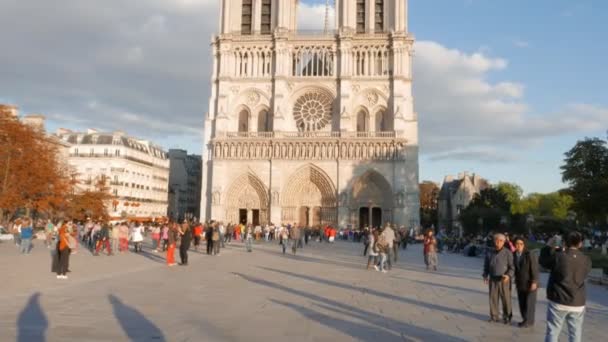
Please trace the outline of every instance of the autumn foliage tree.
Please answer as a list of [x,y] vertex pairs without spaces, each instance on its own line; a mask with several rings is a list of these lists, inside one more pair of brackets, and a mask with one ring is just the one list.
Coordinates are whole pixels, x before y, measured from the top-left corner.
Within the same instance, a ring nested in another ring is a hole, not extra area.
[[4,220],[13,216],[20,210],[24,210],[27,217],[33,212],[52,213],[64,206],[66,202],[66,196],[70,191],[71,186],[66,167],[60,164],[57,157],[58,146],[50,141],[44,132],[40,132],[24,124],[11,114],[8,106],[0,105],[0,220]]
[[80,191],[69,196],[69,200],[65,209],[65,216],[77,220],[83,221],[87,218],[91,218],[105,220],[109,218],[107,207],[107,205],[112,198],[108,190],[106,179],[103,177],[96,182],[94,190],[90,190]]

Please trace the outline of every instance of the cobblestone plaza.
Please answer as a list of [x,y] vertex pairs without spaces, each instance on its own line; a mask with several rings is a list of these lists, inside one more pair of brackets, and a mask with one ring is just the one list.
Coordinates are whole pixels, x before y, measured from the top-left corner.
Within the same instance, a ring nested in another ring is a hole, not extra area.
[[[248,254],[240,243],[233,243],[215,257],[192,252],[189,267],[166,267],[164,257],[144,247],[144,253],[94,257],[84,249],[71,257],[69,280],[57,280],[50,270],[49,251],[37,240],[31,255],[21,256],[12,243],[0,243],[1,271],[3,275],[2,308],[0,312],[0,341],[7,341],[349,341],[353,340],[370,341],[542,341],[546,303],[544,288],[540,290],[536,326],[533,330],[486,323],[488,312],[487,291],[481,279],[481,259],[451,254],[440,255],[440,268],[438,273],[427,273],[424,269],[421,247],[417,244],[400,253],[397,265],[387,274],[365,270],[361,244],[342,242],[331,244],[311,243],[295,255],[282,255],[276,243],[255,244],[253,253]],[[603,341],[603,327],[608,323],[608,298],[605,288],[589,284],[584,331],[584,341]],[[541,286],[547,285],[545,274]],[[517,307],[513,296],[514,313]],[[520,320],[516,312],[514,320]]]

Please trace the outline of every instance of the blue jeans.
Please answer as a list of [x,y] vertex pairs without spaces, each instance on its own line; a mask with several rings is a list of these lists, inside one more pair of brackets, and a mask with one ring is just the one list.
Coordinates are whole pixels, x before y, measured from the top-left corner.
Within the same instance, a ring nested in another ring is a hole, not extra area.
[[568,338],[569,342],[582,342],[582,332],[584,317],[584,312],[576,312],[562,311],[558,310],[552,302],[549,302],[547,313],[547,326],[545,342],[557,342],[565,319],[568,326]]
[[26,239],[21,239],[20,250],[22,254],[29,254],[30,250],[31,243],[31,239],[25,238]]

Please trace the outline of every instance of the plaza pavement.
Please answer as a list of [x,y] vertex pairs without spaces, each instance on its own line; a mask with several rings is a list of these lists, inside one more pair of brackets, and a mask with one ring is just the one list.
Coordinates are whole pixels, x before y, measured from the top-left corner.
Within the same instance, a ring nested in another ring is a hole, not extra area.
[[[0,297],[0,341],[290,341],[505,341],[543,341],[546,302],[544,288],[540,290],[536,328],[527,330],[487,323],[487,293],[480,276],[481,259],[451,254],[440,255],[440,270],[436,274],[424,271],[419,244],[400,252],[398,264],[387,274],[365,270],[361,244],[339,242],[333,245],[314,243],[299,251],[297,256],[282,255],[278,244],[255,244],[253,253],[246,253],[242,244],[233,243],[216,258],[190,251],[190,266],[166,268],[163,256],[145,249],[145,253],[94,257],[83,249],[71,257],[69,280],[57,280],[50,270],[50,254],[41,241],[36,241],[31,255],[21,256],[13,243],[0,243],[0,273],[2,277]],[[588,308],[584,329],[584,341],[605,341],[605,332],[608,325],[608,291],[590,284]],[[515,321],[520,320],[514,296]],[[546,274],[541,285],[546,286]]]

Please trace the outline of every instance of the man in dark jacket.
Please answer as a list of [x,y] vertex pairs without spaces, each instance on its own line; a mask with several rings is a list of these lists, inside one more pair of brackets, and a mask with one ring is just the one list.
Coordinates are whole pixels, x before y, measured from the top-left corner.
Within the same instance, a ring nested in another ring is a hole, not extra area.
[[545,341],[550,342],[557,342],[565,319],[568,326],[569,342],[582,341],[582,329],[585,310],[586,298],[585,281],[591,270],[591,262],[589,258],[578,250],[583,246],[583,236],[577,232],[571,232],[566,239],[566,249],[562,252],[552,249],[552,256],[542,260],[542,266],[550,270],[550,275],[547,288],[547,298],[549,302],[547,314],[547,327]]
[[494,237],[494,249],[488,252],[485,259],[483,275],[484,283],[489,284],[490,300],[490,322],[499,322],[499,301],[502,301],[503,311],[503,323],[510,324],[512,316],[511,301],[511,280],[514,274],[513,254],[506,248],[504,248],[506,237],[502,234],[496,234]]
[[539,273],[538,258],[533,254],[528,251],[522,238],[516,238],[515,241],[514,263],[515,267],[515,282],[522,321],[517,325],[522,328],[533,327],[535,319],[535,309],[537,298],[537,291],[539,279]]

